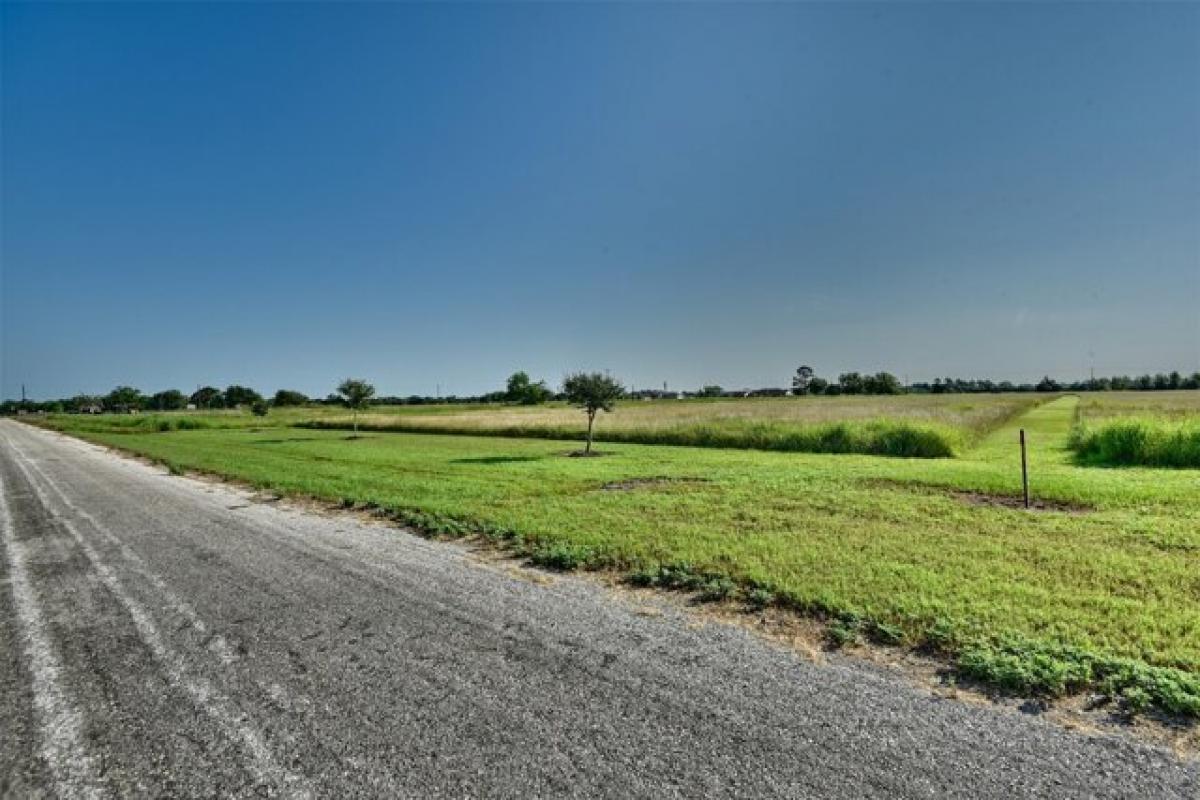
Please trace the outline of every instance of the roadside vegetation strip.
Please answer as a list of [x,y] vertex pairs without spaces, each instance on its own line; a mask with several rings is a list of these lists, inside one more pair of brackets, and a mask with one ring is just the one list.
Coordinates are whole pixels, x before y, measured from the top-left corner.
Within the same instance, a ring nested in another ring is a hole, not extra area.
[[[1077,400],[1068,396],[1037,408],[959,459],[911,460],[606,444],[604,459],[565,459],[563,444],[539,440],[373,433],[354,441],[341,431],[217,429],[155,433],[82,432],[83,437],[159,460],[176,471],[201,470],[271,490],[373,511],[435,536],[479,535],[550,568],[614,569],[636,583],[695,592],[698,597],[778,605],[825,620],[833,643],[870,640],[941,652],[960,675],[1015,692],[1104,692],[1129,709],[1148,705],[1196,716],[1200,673],[1200,484],[1181,471],[1111,471],[1076,467],[1065,447]],[[1020,495],[1017,427],[1030,429],[1035,497],[1090,509],[1083,515],[1049,505],[1037,514],[997,505],[963,503],[961,492],[1001,497]]]

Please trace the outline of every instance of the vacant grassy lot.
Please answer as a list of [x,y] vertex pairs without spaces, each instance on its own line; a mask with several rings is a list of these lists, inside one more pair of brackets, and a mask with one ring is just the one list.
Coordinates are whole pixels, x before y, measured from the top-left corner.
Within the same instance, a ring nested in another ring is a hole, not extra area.
[[[56,417],[46,424],[158,459],[177,469],[206,470],[268,489],[375,507],[430,533],[486,535],[549,566],[616,568],[640,583],[697,589],[710,597],[739,597],[754,603],[780,603],[827,620],[835,640],[863,637],[940,649],[964,675],[1022,691],[1067,692],[1089,687],[1120,694],[1133,707],[1149,704],[1200,716],[1200,472],[1140,469],[1100,470],[1077,467],[1067,444],[1078,400],[1068,396],[1035,408],[985,437],[960,459],[922,460],[608,444],[605,458],[568,459],[562,442],[376,432],[354,441],[343,432],[257,426],[142,432],[115,418]],[[1033,494],[1049,508],[1031,512],[1010,506],[1020,489],[1016,426],[1029,431]]]
[[[600,441],[691,446],[744,448],[793,452],[829,452],[921,457],[949,457],[961,452],[1004,423],[1044,399],[1037,396],[1012,394],[863,397],[756,398],[703,400],[632,401],[622,402],[614,413],[600,416],[596,437]],[[561,403],[535,407],[497,406],[417,414],[401,409],[379,409],[360,416],[360,427],[368,430],[455,433],[572,440],[581,438],[586,426],[582,413]],[[349,414],[323,415],[308,424],[315,428],[338,429],[351,427]]]
[[1071,445],[1082,463],[1105,466],[1126,466],[1135,465],[1182,468],[1200,468],[1200,392],[1193,391],[1103,393],[1088,397],[1080,403],[1079,416],[1071,437]]
[[1099,392],[1082,395],[1078,406],[1080,417],[1090,422],[1123,417],[1151,416],[1182,421],[1189,419],[1200,419],[1200,391],[1190,390],[1173,391],[1139,391]]

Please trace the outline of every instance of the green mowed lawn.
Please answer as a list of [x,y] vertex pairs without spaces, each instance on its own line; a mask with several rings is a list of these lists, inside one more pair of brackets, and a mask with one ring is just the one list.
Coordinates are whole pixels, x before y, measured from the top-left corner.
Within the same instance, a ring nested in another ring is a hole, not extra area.
[[[1200,676],[1200,471],[1076,467],[1066,446],[1078,399],[1066,396],[1041,406],[992,433],[963,458],[935,460],[603,444],[604,458],[569,458],[564,441],[372,432],[355,441],[343,431],[238,428],[140,433],[80,430],[84,437],[161,460],[176,468],[210,471],[272,490],[380,507],[436,530],[440,524],[490,532],[531,551],[558,553],[560,561],[620,569],[657,583],[657,576],[688,573],[729,583],[840,623],[863,624],[914,645],[936,643],[961,656],[971,643],[994,643],[996,658],[1051,659],[1050,676],[1003,674],[974,670],[981,677],[1022,688],[1062,690],[1092,684],[1092,677],[1056,676],[1063,646],[1102,658],[1117,657]],[[997,505],[1021,494],[1017,427],[1027,429],[1034,498],[1064,504],[1060,510],[1033,511]],[[73,418],[57,418],[54,426],[71,432]],[[1200,712],[1200,681],[1194,687]]]

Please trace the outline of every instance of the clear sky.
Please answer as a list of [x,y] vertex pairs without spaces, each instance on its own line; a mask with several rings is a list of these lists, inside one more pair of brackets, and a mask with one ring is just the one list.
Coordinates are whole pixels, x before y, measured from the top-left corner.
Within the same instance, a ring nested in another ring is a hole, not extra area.
[[821,374],[886,369],[916,381],[942,375],[1023,380],[1102,373],[1200,369],[1200,4],[516,5],[57,3],[2,6],[2,395],[52,397],[131,383],[148,391],[236,383],[325,394],[344,376],[366,376],[384,393],[474,393],[495,388],[518,367],[555,384],[568,369],[607,369],[636,386],[783,386],[802,361]]

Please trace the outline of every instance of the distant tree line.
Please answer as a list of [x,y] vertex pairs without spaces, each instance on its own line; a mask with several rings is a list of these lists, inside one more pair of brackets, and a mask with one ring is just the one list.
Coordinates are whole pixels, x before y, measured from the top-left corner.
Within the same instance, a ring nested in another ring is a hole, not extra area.
[[1051,392],[1194,390],[1200,389],[1200,371],[1186,376],[1177,371],[1169,373],[1147,374],[1139,376],[1116,376],[1091,378],[1072,382],[1060,382],[1047,376],[1034,384],[1026,383],[1015,384],[1009,381],[969,380],[950,378],[939,378],[930,383],[915,383],[908,387],[912,392],[947,393]]
[[22,408],[29,411],[92,413],[108,412],[125,413],[148,411],[176,411],[190,408],[207,410],[247,408],[257,413],[273,406],[297,406],[312,402],[303,393],[292,390],[280,390],[269,400],[253,389],[238,385],[232,385],[223,390],[210,386],[205,386],[188,395],[175,388],[147,394],[136,388],[122,385],[115,388],[106,395],[77,395],[73,397],[39,402],[10,400],[0,403],[0,413],[14,413]]
[[[623,390],[622,398],[633,399],[752,397],[781,397],[787,395],[891,395],[903,393],[957,394],[961,393],[1200,390],[1200,371],[1187,376],[1177,371],[1136,376],[1110,376],[1063,383],[1047,376],[1034,384],[948,377],[905,385],[894,375],[885,371],[868,374],[847,371],[831,381],[809,373],[802,381],[794,381],[792,390],[774,387],[730,390],[711,383],[694,391],[670,392],[665,389]],[[150,394],[124,384],[103,395],[79,395],[69,398],[35,401],[6,400],[0,404],[0,414],[27,412],[120,413],[155,411],[242,409],[265,414],[269,408],[315,404],[347,406],[347,396],[337,391],[324,398],[311,398],[297,390],[281,389],[268,399],[249,387],[234,385],[221,389],[206,385],[189,394],[173,388]],[[552,391],[543,380],[533,381],[525,371],[512,373],[503,389],[475,396],[367,396],[358,407],[370,405],[401,405],[502,403],[533,405],[550,401],[571,401],[569,391]]]

